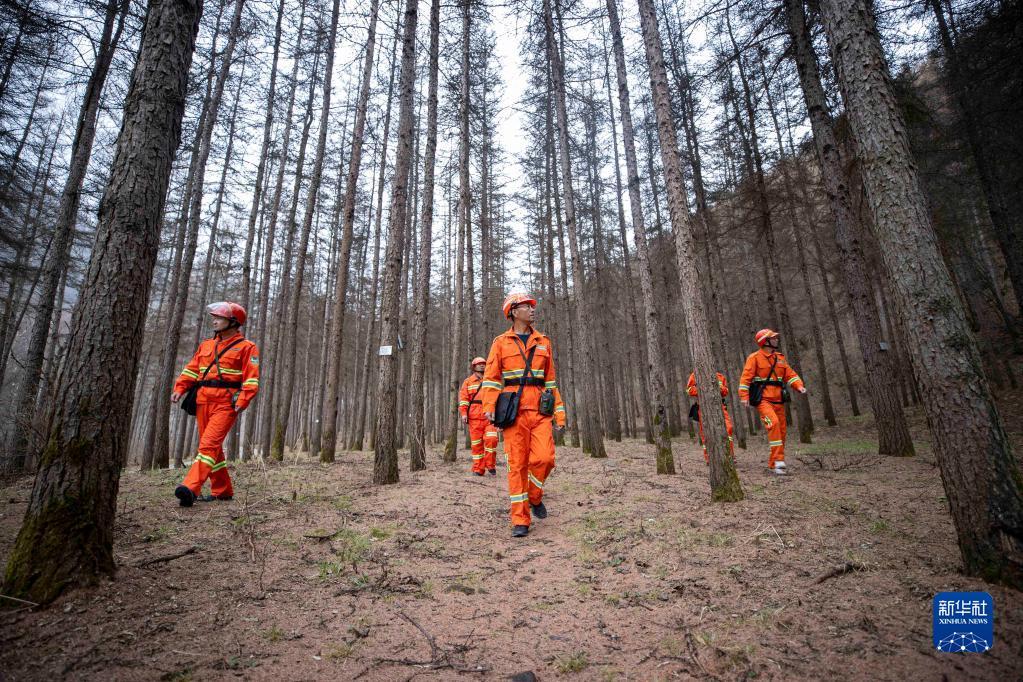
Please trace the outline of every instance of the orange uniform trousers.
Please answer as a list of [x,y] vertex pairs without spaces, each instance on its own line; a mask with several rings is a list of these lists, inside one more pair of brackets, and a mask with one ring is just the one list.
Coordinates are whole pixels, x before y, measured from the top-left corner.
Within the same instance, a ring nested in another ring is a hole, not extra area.
[[198,498],[206,479],[210,479],[212,494],[217,497],[233,496],[233,487],[228,471],[223,448],[223,443],[237,419],[237,414],[230,403],[214,402],[197,404],[197,416],[199,436],[198,452],[183,482]]
[[475,418],[469,417],[468,426],[470,435],[472,459],[472,472],[483,474],[487,469],[496,469],[496,452],[498,440],[498,430],[485,418]]
[[756,407],[762,423],[767,431],[770,451],[769,460],[769,468],[773,469],[776,462],[784,462],[784,446],[786,435],[786,419],[784,405],[771,403],[765,399]]
[[[734,452],[733,431],[733,423],[726,407],[722,404],[722,410],[727,431],[730,451],[733,461],[735,456]],[[706,446],[706,442],[702,426],[702,417],[698,422],[701,441],[703,448],[703,454],[705,461],[709,462],[709,458]],[[702,410],[702,405],[700,409]]]
[[530,525],[531,519],[530,504],[537,505],[542,503],[544,484],[555,465],[555,453],[552,417],[544,416],[534,410],[520,411],[514,424],[504,429],[505,449],[508,461],[508,484],[511,503],[510,510],[512,525]]

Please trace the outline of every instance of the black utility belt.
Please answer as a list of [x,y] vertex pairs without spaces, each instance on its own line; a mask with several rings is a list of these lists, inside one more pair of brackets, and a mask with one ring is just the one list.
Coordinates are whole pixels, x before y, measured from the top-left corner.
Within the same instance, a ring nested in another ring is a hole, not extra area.
[[482,401],[480,400],[470,400],[469,403],[470,405],[475,404],[482,404]]
[[780,380],[767,380],[755,379],[754,381],[759,384],[766,386],[784,387],[785,383]]
[[520,385],[541,387],[545,386],[545,382],[542,378],[532,378],[525,379],[509,379],[505,381],[505,386],[518,386]]
[[202,387],[211,388],[240,389],[242,386],[242,382],[218,379],[213,379],[209,380],[201,380],[197,382],[197,386]]

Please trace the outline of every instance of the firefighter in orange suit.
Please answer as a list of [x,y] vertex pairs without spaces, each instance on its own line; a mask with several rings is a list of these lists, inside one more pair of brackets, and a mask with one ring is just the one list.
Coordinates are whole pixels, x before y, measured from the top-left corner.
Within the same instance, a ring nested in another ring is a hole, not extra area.
[[[514,293],[505,298],[502,312],[513,323],[509,330],[495,338],[489,353],[483,377],[481,395],[483,412],[492,423],[495,417],[495,409],[500,393],[516,393],[523,386],[516,422],[504,428],[505,448],[508,460],[508,481],[513,538],[528,535],[532,515],[540,519],[547,518],[547,510],[543,502],[544,484],[555,465],[553,428],[555,424],[559,430],[565,427],[566,415],[556,381],[556,373],[550,339],[533,328],[536,300],[527,294]],[[528,373],[526,362],[531,356]]]
[[[196,396],[199,439],[198,452],[185,478],[174,492],[182,507],[190,507],[198,499],[204,501],[233,499],[233,490],[222,445],[240,413],[246,408],[259,390],[259,353],[256,344],[243,337],[240,328],[246,322],[246,311],[240,304],[229,302],[210,304],[207,309],[215,333],[213,337],[203,341],[178,378],[171,399],[176,404],[194,384],[200,384]],[[199,498],[202,488],[208,477],[211,483],[211,496]]]
[[784,447],[786,432],[786,421],[782,389],[793,389],[801,393],[808,392],[801,379],[779,351],[779,333],[765,328],[755,333],[755,340],[760,349],[748,356],[739,382],[739,397],[744,406],[750,406],[750,386],[762,382],[764,386],[761,402],[755,406],[768,433],[769,445],[769,468],[779,475],[785,475]]
[[463,424],[468,425],[470,435],[472,458],[472,473],[477,476],[484,476],[485,472],[496,475],[496,451],[498,439],[498,431],[484,415],[479,397],[483,375],[486,365],[486,359],[477,356],[470,363],[471,373],[462,383],[459,394],[459,410]]
[[[727,380],[722,373],[718,372],[716,374],[721,397],[722,409],[727,432],[730,450],[732,456],[734,461],[733,424],[724,401],[728,394]],[[698,397],[698,390],[696,384],[695,373],[691,373],[687,383],[687,394],[693,397]],[[705,462],[709,462],[705,438],[702,426],[702,419],[698,419],[699,429]]]

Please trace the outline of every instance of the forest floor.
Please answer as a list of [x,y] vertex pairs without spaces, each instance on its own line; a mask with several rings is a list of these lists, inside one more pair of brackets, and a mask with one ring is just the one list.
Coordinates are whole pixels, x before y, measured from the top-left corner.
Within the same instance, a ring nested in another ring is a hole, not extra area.
[[[381,487],[371,485],[372,453],[347,452],[331,467],[293,455],[282,466],[234,465],[236,500],[179,508],[171,493],[181,472],[124,473],[118,502],[115,553],[120,567],[115,581],[69,593],[47,608],[0,611],[0,679],[339,679],[390,680],[475,678],[500,679],[531,670],[538,679],[652,680],[682,678],[739,679],[1019,679],[1023,672],[1023,594],[963,576],[946,500],[919,414],[914,416],[919,455],[908,460],[876,457],[870,421],[845,418],[839,428],[819,428],[813,445],[789,447],[790,477],[774,477],[767,469],[763,435],[738,452],[738,468],[747,499],[737,504],[713,504],[699,447],[683,436],[674,451],[681,475],[656,476],[650,447],[641,442],[608,443],[608,460],[594,460],[571,448],[560,448],[545,500],[551,513],[524,539],[510,538],[506,476],[472,478],[464,450],[457,465],[442,465],[434,455],[427,471],[410,475],[404,458],[400,485]],[[943,590],[989,591],[997,613],[994,648],[985,654],[940,654],[931,645],[932,597]],[[27,503],[31,478],[0,487],[0,558],[6,561]],[[1006,416],[1018,449],[1023,437],[1020,410]]]

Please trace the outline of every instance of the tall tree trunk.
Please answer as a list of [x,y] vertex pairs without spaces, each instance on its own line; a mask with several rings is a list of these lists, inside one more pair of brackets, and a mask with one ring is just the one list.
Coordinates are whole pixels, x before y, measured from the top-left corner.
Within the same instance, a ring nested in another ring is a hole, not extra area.
[[[560,0],[544,0],[543,4],[547,58],[550,65],[560,150],[560,160],[565,206],[565,227],[571,252],[573,283],[576,302],[573,323],[579,334],[578,342],[583,346],[578,355],[579,360],[578,373],[573,379],[581,384],[583,393],[592,399],[598,396],[594,384],[596,377],[590,325],[584,323],[583,310],[587,309],[586,281],[581,251],[578,243],[577,222],[569,137],[564,64],[556,42],[552,11],[552,3]],[[589,445],[591,458],[603,458],[607,456],[597,418],[587,400],[578,400],[574,406],[582,429],[584,443]]]
[[235,0],[234,11],[229,29],[227,43],[221,56],[221,63],[210,100],[208,113],[203,123],[191,192],[186,201],[188,208],[186,216],[188,227],[185,249],[182,255],[179,285],[171,318],[167,328],[160,375],[153,392],[157,407],[154,421],[150,428],[155,430],[152,455],[153,464],[165,469],[169,461],[168,433],[170,410],[170,396],[174,381],[174,371],[178,363],[178,347],[187,304],[190,279],[200,223],[205,171],[211,147],[211,141],[238,37],[242,11],[246,0]]
[[278,0],[278,6],[273,47],[273,53],[269,85],[265,104],[266,112],[263,128],[263,135],[253,188],[253,196],[248,219],[248,229],[242,266],[241,305],[251,314],[250,308],[252,256],[251,251],[261,202],[266,166],[271,140],[274,118],[278,69],[285,0]]
[[[320,187],[322,179],[332,91],[332,77],[334,62],[336,37],[340,8],[340,0],[333,0],[330,23],[327,36],[326,57],[317,144],[315,152],[299,241],[292,293],[285,330],[284,349],[282,356],[285,364],[277,366],[290,368],[283,376],[284,382],[280,407],[276,419],[274,443],[283,442],[288,426],[296,376],[295,365],[296,360],[299,310],[301,302],[307,250]],[[300,164],[297,173],[301,176],[302,169]]]
[[334,291],[335,310],[331,325],[330,342],[331,349],[327,370],[327,381],[324,401],[323,432],[320,454],[321,462],[333,462],[337,445],[338,398],[343,360],[343,339],[349,275],[349,264],[352,247],[356,205],[356,194],[361,163],[376,38],[376,25],[379,9],[379,0],[372,0],[359,97],[357,105],[351,152],[345,188],[345,199],[342,217],[342,240]]
[[[696,266],[697,256],[690,222],[675,128],[671,113],[671,104],[661,42],[653,0],[638,0],[641,26],[650,75],[651,91],[668,193],[668,204],[674,235],[682,304],[694,363],[698,390],[704,398],[704,406],[717,404],[718,387],[703,296]],[[722,412],[717,409],[703,409],[701,416],[710,462],[710,479],[712,498],[716,501],[735,501],[743,499],[744,495],[729,452],[729,443]]]
[[[773,221],[769,202],[750,84],[747,76],[743,58],[735,39],[730,20],[730,11],[726,9],[725,14],[727,30],[734,52],[734,59],[742,88],[742,102],[746,117],[745,126],[739,113],[739,103],[734,101],[735,119],[746,158],[746,164],[754,186],[754,198],[760,218],[765,245],[763,256],[768,264],[764,269],[767,279],[768,304],[777,312],[774,316],[780,324],[782,333],[787,339],[786,353],[794,366],[801,367],[797,338],[792,324],[785,290],[780,281],[781,269],[778,258]],[[801,443],[811,443],[814,427],[808,397],[798,393],[792,398],[798,415],[798,427]],[[729,81],[733,80],[729,69]]]
[[415,471],[426,469],[425,388],[427,318],[430,302],[430,282],[432,247],[433,202],[438,120],[439,42],[440,0],[432,0],[430,15],[430,38],[428,79],[427,140],[425,149],[423,199],[420,226],[420,241],[419,270],[416,284],[412,344],[413,354],[411,383],[412,423],[412,432],[410,440],[410,470]]
[[[462,357],[463,335],[471,339],[472,326],[467,319],[466,293],[463,276],[465,251],[464,246],[471,237],[469,170],[470,137],[469,126],[469,89],[471,8],[469,0],[461,0],[462,23],[461,44],[461,66],[459,108],[459,179],[457,264],[454,274],[456,280],[454,308],[453,313],[455,317],[453,328],[450,370],[448,436],[443,458],[447,462],[454,462],[456,458],[459,421],[457,408],[460,371],[466,358]],[[468,324],[468,335],[463,330],[463,324]],[[467,255],[472,258],[471,252]]]
[[885,268],[889,276],[901,317],[905,320],[914,371],[922,393],[941,473],[967,573],[1023,589],[1023,478],[983,373],[980,353],[940,253],[871,10],[864,0],[822,0],[820,7],[838,81],[863,170],[863,177]]
[[117,141],[108,185],[100,204],[97,237],[73,320],[66,362],[61,370],[46,448],[41,453],[40,465],[25,518],[8,561],[3,593],[47,604],[70,585],[94,582],[100,576],[114,574],[113,535],[119,479],[129,429],[132,394],[123,388],[135,383],[149,287],[159,243],[161,220],[174,153],[179,142],[188,75],[202,4],[179,0],[150,0],[146,22],[124,109],[122,127]]
[[388,239],[381,306],[381,341],[384,346],[391,345],[392,353],[379,355],[377,389],[378,399],[375,444],[374,483],[379,484],[397,483],[399,479],[396,437],[397,354],[397,339],[402,263],[408,207],[408,187],[412,156],[414,114],[413,109],[413,97],[415,82],[415,51],[418,5],[417,0],[406,0],[404,16],[402,60],[400,75],[398,136],[388,231]]
[[861,227],[853,209],[842,150],[837,142],[806,20],[802,0],[786,0],[786,14],[794,56],[822,170],[822,178],[834,223],[834,240],[837,245],[846,289],[848,293],[866,374],[868,393],[878,432],[880,454],[896,456],[911,456],[914,452],[912,440],[895,382],[898,372],[891,352],[884,349],[880,316],[869,280],[862,275],[869,270],[859,238]]

